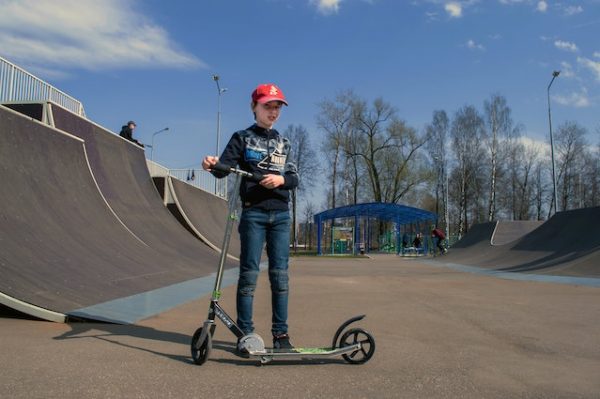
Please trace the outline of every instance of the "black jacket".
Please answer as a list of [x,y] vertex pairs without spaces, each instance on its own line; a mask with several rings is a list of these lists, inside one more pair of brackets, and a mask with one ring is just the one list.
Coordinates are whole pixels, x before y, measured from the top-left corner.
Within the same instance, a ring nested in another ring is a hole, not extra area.
[[[234,133],[225,148],[219,160],[222,163],[231,167],[239,166],[243,170],[253,173],[283,175],[285,184],[275,189],[268,189],[254,181],[244,178],[241,183],[239,194],[244,208],[253,207],[266,210],[287,210],[290,197],[290,191],[298,186],[298,177],[296,167],[291,161],[291,146],[289,140],[280,136],[276,130],[272,129],[268,130],[260,127],[255,124],[247,129]],[[218,178],[226,177],[225,173],[213,171],[213,175]]]
[[132,134],[132,130],[128,125],[124,125],[121,130],[119,134],[122,137],[142,147],[144,146],[138,141],[139,140],[134,139]]

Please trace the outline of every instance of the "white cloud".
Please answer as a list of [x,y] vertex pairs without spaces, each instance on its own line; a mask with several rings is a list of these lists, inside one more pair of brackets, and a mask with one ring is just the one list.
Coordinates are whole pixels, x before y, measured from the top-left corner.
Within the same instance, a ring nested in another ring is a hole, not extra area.
[[575,15],[580,13],[583,12],[583,8],[582,7],[578,5],[579,6],[569,6],[564,9],[565,15],[572,16],[570,15]]
[[562,62],[561,63],[561,76],[568,78],[574,77],[575,75],[573,71],[573,69],[570,63],[564,61]]
[[536,8],[537,10],[538,11],[543,13],[547,11],[548,7],[548,5],[546,1],[539,1]]
[[556,40],[554,43],[555,47],[562,50],[573,52],[577,52],[578,48],[576,44],[571,42]]
[[600,58],[600,52],[597,51],[593,53],[593,56],[596,58]]
[[106,0],[102,1],[86,0],[21,0],[21,1],[0,1],[0,48],[5,56],[14,61],[26,64],[38,69],[43,68],[65,69],[80,68],[91,70],[99,70],[109,68],[134,68],[147,67],[192,68],[206,66],[201,60],[179,48],[172,40],[164,29],[132,8],[132,1]]
[[445,12],[446,11],[449,15],[450,17],[455,18],[460,18],[462,15],[462,6],[460,3],[456,2],[449,2],[444,5]]
[[588,97],[587,90],[584,88],[582,88],[581,92],[573,92],[569,95],[565,96],[559,95],[553,95],[551,98],[559,104],[567,106],[571,106],[577,108],[581,108],[590,107],[591,103]]
[[339,10],[340,4],[343,0],[310,0],[310,4],[315,5],[320,13],[326,15],[337,13]]
[[592,71],[593,75],[594,74],[597,81],[600,81],[600,61],[594,61],[587,58],[582,57],[578,57],[577,59],[578,63],[582,65]]
[[485,50],[485,47],[482,45],[475,42],[474,40],[470,39],[469,39],[466,44],[466,45],[469,49],[478,50]]
[[438,13],[434,12],[426,12],[425,14],[428,20],[431,21],[436,21],[438,18]]

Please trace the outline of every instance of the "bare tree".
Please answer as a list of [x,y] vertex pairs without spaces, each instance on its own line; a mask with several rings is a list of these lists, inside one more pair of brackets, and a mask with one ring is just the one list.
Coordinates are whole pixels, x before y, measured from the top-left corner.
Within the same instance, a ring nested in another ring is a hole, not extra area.
[[316,175],[318,169],[317,156],[315,150],[311,144],[307,129],[301,125],[289,125],[285,130],[283,135],[289,139],[292,147],[292,158],[290,161],[296,165],[299,182],[298,187],[292,191],[292,223],[293,227],[292,234],[292,242],[296,251],[297,247],[297,233],[298,229],[297,218],[297,198],[299,194],[304,192],[310,186],[306,183],[310,181],[312,176]]
[[378,97],[370,108],[365,101],[355,101],[353,109],[353,118],[357,136],[356,141],[361,145],[356,147],[347,155],[361,159],[367,177],[373,201],[394,203],[399,201],[404,195],[418,184],[423,181],[426,168],[418,162],[418,150],[426,143],[426,138],[421,136],[403,121],[397,118],[395,108]]
[[325,100],[318,104],[319,112],[317,119],[317,127],[325,132],[324,139],[321,150],[325,160],[325,164],[328,165],[331,196],[331,208],[336,208],[336,198],[338,171],[339,162],[343,152],[344,140],[347,133],[352,116],[352,102],[355,95],[350,91],[338,93],[335,100]]
[[511,109],[508,107],[506,99],[502,96],[498,94],[493,94],[490,99],[484,102],[484,110],[487,129],[487,140],[489,148],[490,164],[489,193],[488,210],[487,221],[493,221],[496,217],[496,197],[498,170],[498,157],[500,141],[509,135],[512,129]]
[[[304,235],[305,239],[305,247],[311,250],[312,248],[312,240],[313,220],[315,213],[315,208],[314,204],[310,201],[306,201],[306,204],[304,209],[305,225],[305,231]],[[308,240],[308,245],[306,244]]]
[[484,128],[484,121],[474,106],[466,105],[456,112],[451,128],[452,146],[458,164],[455,174],[458,186],[458,192],[456,196],[458,201],[458,234],[460,238],[467,230],[469,224],[468,213],[472,197],[478,198],[474,195],[478,190],[478,182],[482,155],[481,140]]
[[583,168],[584,152],[587,143],[585,138],[586,130],[576,122],[568,121],[563,124],[558,128],[556,136],[556,150],[558,157],[559,171],[557,179],[557,189],[560,193],[562,209],[563,211],[577,207],[576,194],[575,190],[578,179],[581,179],[580,174]]
[[[439,216],[440,210],[438,206],[440,195],[442,198],[444,216],[448,211],[448,205],[444,194],[446,191],[446,183],[445,174],[449,173],[448,166],[448,157],[446,153],[446,139],[448,135],[449,127],[449,118],[444,110],[434,110],[431,124],[426,126],[427,146],[430,155],[436,166],[436,188],[435,192],[436,202],[436,212]],[[447,223],[444,220],[444,225]]]

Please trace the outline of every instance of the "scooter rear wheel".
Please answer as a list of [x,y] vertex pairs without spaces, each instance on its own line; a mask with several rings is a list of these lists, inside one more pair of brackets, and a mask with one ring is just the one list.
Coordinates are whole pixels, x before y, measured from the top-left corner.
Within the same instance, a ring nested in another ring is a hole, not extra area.
[[350,346],[359,343],[361,344],[361,348],[348,354],[343,354],[342,356],[349,364],[364,364],[373,356],[375,349],[375,341],[372,335],[363,329],[359,328],[353,328],[345,332],[340,339],[340,347]]
[[201,365],[206,362],[209,357],[212,347],[212,339],[210,331],[206,334],[206,338],[201,342],[199,342],[202,334],[203,328],[201,327],[197,329],[192,338],[191,345],[191,353],[193,361],[197,365]]

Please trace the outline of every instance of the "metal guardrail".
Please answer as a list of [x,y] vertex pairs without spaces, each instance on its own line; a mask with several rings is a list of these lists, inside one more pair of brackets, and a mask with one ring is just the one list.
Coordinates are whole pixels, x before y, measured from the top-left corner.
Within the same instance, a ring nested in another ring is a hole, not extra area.
[[169,169],[149,159],[146,159],[147,164],[151,177],[165,177],[169,176],[185,182],[200,189],[223,198],[227,199],[227,179],[216,179],[213,175],[202,169]]
[[80,101],[57,89],[48,83],[40,79],[0,56],[0,103],[43,101],[52,101],[81,116],[85,117],[83,105]]
[[217,179],[210,173],[202,169],[169,169],[169,175],[196,187],[225,199],[227,198],[227,179]]

